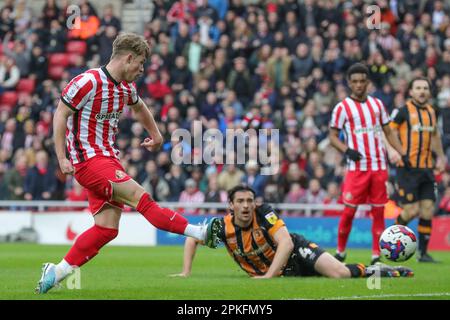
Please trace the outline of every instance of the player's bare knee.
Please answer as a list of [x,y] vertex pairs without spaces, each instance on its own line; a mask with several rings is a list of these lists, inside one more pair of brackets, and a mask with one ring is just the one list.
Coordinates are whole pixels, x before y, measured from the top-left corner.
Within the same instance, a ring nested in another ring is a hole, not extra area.
[[406,209],[404,210],[409,220],[409,221],[415,218],[419,215],[419,205],[417,204],[412,204],[414,205],[410,205],[404,208]]
[[420,216],[423,218],[432,218],[434,207],[434,202],[431,200],[425,200],[420,202]]
[[339,279],[344,278],[349,278],[350,276],[350,272],[348,268],[343,264],[342,263],[338,269],[337,267],[335,271],[334,269],[334,274],[333,278]]

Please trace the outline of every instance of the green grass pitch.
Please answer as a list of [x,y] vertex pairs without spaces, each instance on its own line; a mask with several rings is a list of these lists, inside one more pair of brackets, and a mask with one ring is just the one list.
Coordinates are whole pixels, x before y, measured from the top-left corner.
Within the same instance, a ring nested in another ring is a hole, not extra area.
[[[188,278],[172,278],[168,275],[181,272],[183,250],[181,246],[135,247],[122,247],[106,246],[97,257],[81,268],[80,279],[81,289],[68,289],[65,281],[61,289],[51,290],[47,295],[34,295],[34,288],[40,276],[42,262],[59,262],[68,250],[69,246],[54,246],[27,244],[0,244],[0,299],[35,299],[39,300],[68,299],[129,299],[226,300],[238,300],[331,299],[450,299],[450,252],[433,252],[434,257],[443,262],[439,264],[419,264],[413,258],[403,264],[415,269],[415,277],[411,278],[381,279],[380,289],[368,289],[366,279],[346,279],[338,280],[315,277],[311,278],[280,278],[264,280],[251,279],[233,262],[223,247],[215,250],[203,247],[197,252],[192,275]],[[348,250],[348,262],[369,262],[370,250]]]

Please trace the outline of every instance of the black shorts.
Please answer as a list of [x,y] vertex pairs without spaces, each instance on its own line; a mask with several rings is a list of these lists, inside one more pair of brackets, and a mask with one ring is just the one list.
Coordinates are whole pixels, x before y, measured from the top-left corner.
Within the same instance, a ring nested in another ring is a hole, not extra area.
[[434,175],[432,169],[412,169],[398,168],[397,171],[396,186],[396,190],[400,204],[408,204],[423,200],[429,200],[436,201],[436,188]]
[[315,270],[314,265],[318,259],[325,251],[316,244],[306,239],[302,236],[297,234],[291,234],[291,237],[294,243],[294,249],[283,272],[283,276],[320,276],[320,274]]

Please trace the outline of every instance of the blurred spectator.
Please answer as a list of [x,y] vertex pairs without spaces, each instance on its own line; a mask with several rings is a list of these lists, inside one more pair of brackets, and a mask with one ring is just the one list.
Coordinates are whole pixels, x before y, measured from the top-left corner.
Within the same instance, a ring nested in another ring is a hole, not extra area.
[[8,191],[8,195],[6,199],[11,200],[24,200],[24,187],[25,179],[27,172],[27,159],[25,155],[17,155],[14,160],[14,168],[5,172],[4,175],[4,181]]
[[101,32],[98,40],[99,44],[100,65],[104,65],[108,63],[112,53],[112,44],[118,33],[118,31],[116,27],[112,25],[107,25],[106,27],[105,25],[103,32]]
[[44,8],[43,6],[41,17],[42,15],[42,21],[43,21],[46,28],[49,29],[51,21],[54,20],[58,20],[60,16],[60,12],[61,10],[58,5],[56,0],[46,0],[45,3]]
[[114,15],[114,8],[113,4],[108,4],[104,6],[103,11],[103,15],[100,21],[100,27],[98,31],[98,33],[103,33],[109,27],[113,27],[117,31],[115,32],[120,32],[122,28],[120,19]]
[[155,201],[167,201],[169,196],[171,192],[169,185],[162,175],[161,177],[158,171],[155,161],[148,161],[145,166],[145,170],[147,177],[142,183],[143,188],[152,196]]
[[36,80],[37,83],[40,83],[46,79],[47,77],[48,60],[41,46],[35,46],[32,50],[30,59],[29,70],[29,77]]
[[212,175],[208,181],[208,186],[207,190],[205,194],[205,202],[227,202],[227,195],[226,191],[222,190],[219,189],[217,182],[217,175]]
[[[323,204],[343,204],[342,200],[340,188],[336,182],[332,182],[328,184],[327,189],[327,193],[323,200]],[[343,211],[335,210],[324,210],[323,215],[326,216],[340,216],[342,212]]]
[[266,183],[266,176],[260,175],[259,172],[259,167],[258,163],[254,160],[249,160],[245,166],[245,175],[242,180],[242,183],[251,187],[254,191],[255,189],[256,197],[263,197],[264,191],[264,187]]
[[20,73],[19,69],[15,64],[13,59],[8,57],[0,57],[0,95],[5,91],[10,90],[14,90],[16,86],[20,79]]
[[170,81],[171,89],[175,92],[179,92],[185,89],[190,90],[192,87],[192,74],[187,65],[185,57],[180,55],[176,57],[175,61],[175,65],[170,71]]
[[193,26],[195,25],[195,17],[196,5],[194,1],[190,0],[182,0],[174,2],[167,14],[167,19],[170,24],[174,24],[182,22],[186,22]]
[[44,42],[46,46],[45,51],[49,53],[55,53],[64,52],[67,39],[66,34],[59,21],[55,19],[51,21],[50,25],[50,29],[47,37]]
[[[181,192],[179,200],[179,202],[186,203],[204,203],[205,199],[205,197],[204,193],[199,190],[195,181],[195,180],[191,179],[187,179],[185,182],[185,189]],[[197,214],[202,212],[202,210],[198,209],[189,209],[188,212],[191,213]]]
[[302,77],[308,76],[312,70],[314,63],[312,58],[310,54],[308,45],[304,43],[300,43],[296,49],[295,55],[292,61],[293,77],[295,79]]
[[179,198],[181,193],[184,189],[184,182],[186,181],[187,177],[182,168],[178,165],[172,164],[170,170],[170,172],[165,175],[165,179],[167,180],[169,186],[170,192],[168,196],[167,201],[171,201],[174,202],[178,201]]
[[20,142],[18,140],[15,136],[16,126],[16,121],[14,118],[10,118],[6,121],[3,132],[1,132],[0,149],[3,150],[11,152],[17,147]]
[[54,172],[52,167],[49,163],[48,155],[45,151],[41,150],[36,153],[36,163],[33,167],[29,169],[26,175],[25,180],[24,190],[25,194],[24,196],[25,200],[51,200],[52,195],[55,191],[56,185],[56,181]]
[[233,60],[234,66],[227,79],[227,86],[236,93],[237,99],[242,102],[245,108],[248,104],[251,98],[253,92],[250,74],[246,66],[246,59],[242,57],[238,57]]
[[[300,203],[311,204],[319,204],[324,202],[326,196],[326,192],[321,188],[320,183],[318,179],[313,178],[309,181],[308,188],[305,193],[303,197],[300,199]],[[312,213],[314,216],[317,212],[318,211],[313,211]]]
[[241,183],[242,180],[244,176],[244,172],[239,169],[234,163],[230,163],[226,164],[222,172],[219,174],[218,179],[219,188],[223,190],[228,190]]
[[223,20],[228,10],[230,0],[208,0],[208,5],[215,9],[217,12],[218,18],[221,20]]
[[[305,190],[301,187],[299,183],[294,183],[290,185],[289,190],[286,195],[283,201],[284,203],[293,204],[298,204],[304,196],[305,194]],[[288,211],[290,215],[299,215],[303,213],[300,211],[299,211],[292,210]]]
[[32,12],[28,5],[27,0],[17,0],[15,3],[14,9],[12,13],[13,16],[15,21],[15,32],[20,34],[26,31],[31,21],[32,17]]
[[71,79],[87,70],[85,61],[83,56],[79,55],[76,55],[74,59],[73,66],[68,70],[69,74],[69,78]]
[[272,55],[269,59],[267,63],[267,68],[271,87],[277,90],[279,90],[282,86],[289,85],[290,80],[289,76],[289,72],[291,67],[291,62],[292,62],[291,58],[288,54],[288,50],[285,48],[275,48]]
[[5,38],[3,40],[3,53],[8,57],[14,60],[15,65],[18,67],[21,76],[25,76],[29,73],[30,53],[31,50],[26,49],[26,44],[24,40],[18,39],[14,40],[12,51],[7,44],[11,41],[12,32],[6,34]]

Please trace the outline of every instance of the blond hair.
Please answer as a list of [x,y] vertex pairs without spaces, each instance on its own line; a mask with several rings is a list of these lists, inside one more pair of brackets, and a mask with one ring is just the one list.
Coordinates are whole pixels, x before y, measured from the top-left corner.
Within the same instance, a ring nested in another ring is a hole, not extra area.
[[147,59],[150,54],[150,48],[145,38],[139,35],[131,33],[120,33],[116,38],[113,43],[113,48],[112,52],[111,59],[131,52],[136,55],[144,55]]

